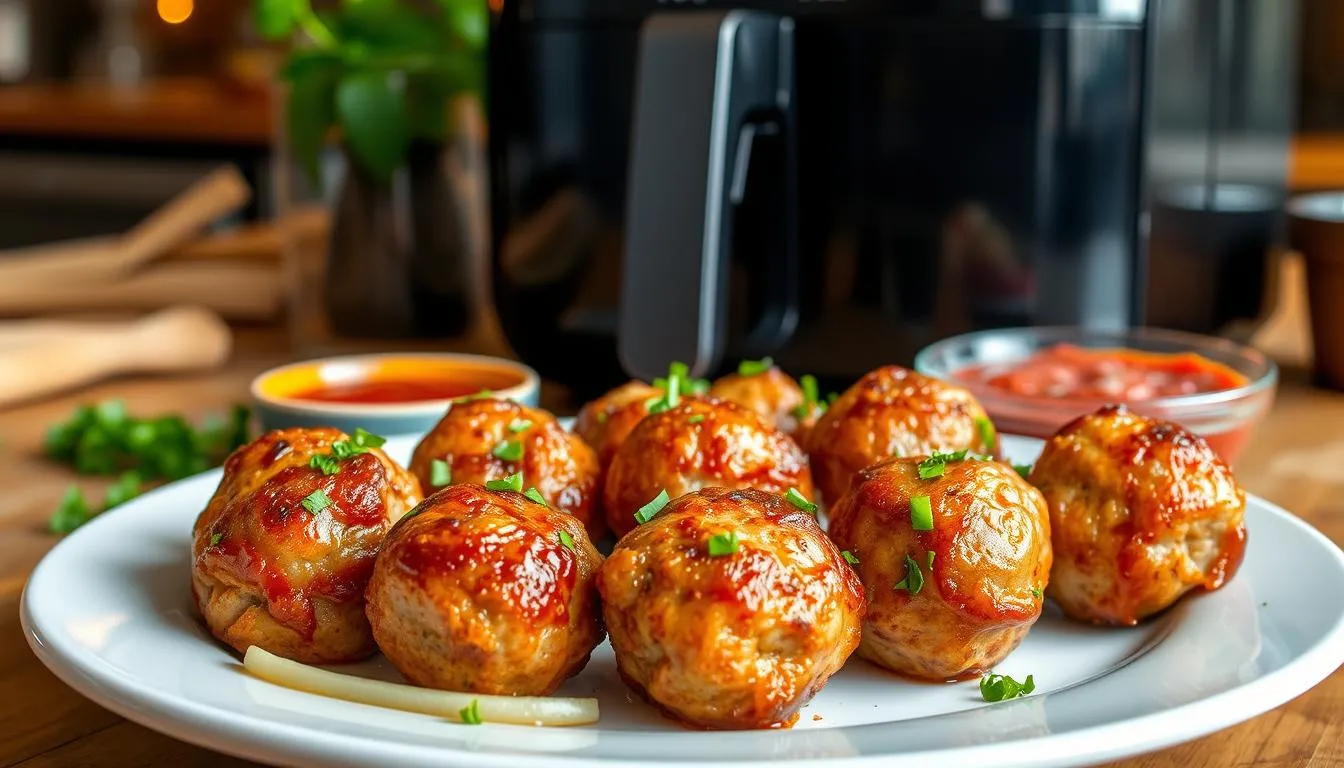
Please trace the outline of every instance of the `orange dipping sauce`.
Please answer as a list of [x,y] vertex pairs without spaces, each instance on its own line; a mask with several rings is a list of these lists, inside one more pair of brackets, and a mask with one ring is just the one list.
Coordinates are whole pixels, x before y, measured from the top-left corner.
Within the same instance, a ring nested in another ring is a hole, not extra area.
[[336,381],[312,380],[285,393],[285,399],[325,403],[358,404],[398,404],[448,400],[479,393],[484,390],[499,391],[515,387],[522,383],[522,378],[511,370],[482,367],[422,365],[414,367],[400,360],[365,370],[362,377]]
[[1245,376],[1225,366],[1193,353],[1163,354],[1124,349],[1086,349],[1069,344],[1057,344],[1009,367],[998,365],[977,366],[959,371],[956,377],[966,382],[986,385],[1026,398],[1101,400],[1112,402],[1134,402],[1232,389],[1249,383]]

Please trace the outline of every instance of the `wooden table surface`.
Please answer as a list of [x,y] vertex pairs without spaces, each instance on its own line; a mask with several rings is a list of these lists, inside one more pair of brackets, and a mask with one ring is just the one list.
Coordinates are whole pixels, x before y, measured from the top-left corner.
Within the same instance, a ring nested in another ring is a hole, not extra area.
[[[113,382],[73,395],[0,413],[0,487],[11,489],[0,497],[0,768],[62,766],[233,766],[247,763],[196,748],[126,721],[89,702],[59,682],[31,654],[20,629],[17,604],[27,575],[55,540],[44,531],[44,521],[73,476],[41,458],[39,446],[46,427],[64,418],[81,401],[114,396],[124,398],[134,413],[177,411],[196,417],[245,398],[247,381],[257,372],[291,357],[278,333],[254,332],[242,337],[235,358],[226,370],[214,374],[166,379],[138,379]],[[1312,388],[1301,365],[1305,345],[1299,299],[1289,296],[1287,311],[1274,318],[1257,341],[1286,363],[1280,397],[1237,468],[1244,487],[1301,515],[1339,544],[1344,538],[1344,395]],[[1182,746],[1118,764],[1125,766],[1322,768],[1344,764],[1344,673],[1336,671],[1328,680],[1292,702],[1244,724]],[[1282,283],[1285,294],[1300,290],[1300,276],[1291,268]]]

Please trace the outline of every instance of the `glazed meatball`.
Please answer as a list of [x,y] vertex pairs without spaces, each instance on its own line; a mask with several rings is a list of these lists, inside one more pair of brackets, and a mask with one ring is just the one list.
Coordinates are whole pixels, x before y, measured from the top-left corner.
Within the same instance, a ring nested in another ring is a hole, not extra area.
[[213,635],[242,653],[251,645],[309,664],[354,661],[375,651],[364,609],[364,590],[387,529],[421,499],[417,480],[376,448],[358,445],[336,428],[274,430],[233,453],[226,461],[221,482],[193,529],[192,591],[197,605]]
[[367,611],[379,648],[407,679],[419,686],[484,694],[546,695],[582,669],[603,635],[594,580],[602,559],[576,518],[511,491],[494,492],[475,485],[454,485],[429,497],[389,533],[369,583]]
[[796,433],[799,425],[799,411],[803,408],[804,398],[803,391],[795,380],[777,367],[771,366],[758,372],[739,369],[738,373],[727,375],[715,381],[709,391],[710,396],[735,403],[755,412],[777,429],[788,434]]
[[[600,499],[600,470],[595,452],[578,437],[564,429],[551,413],[501,399],[480,399],[455,404],[415,448],[410,467],[428,493],[448,484],[470,483],[481,484],[522,472],[525,487],[535,487],[549,504],[578,518],[595,541],[605,533],[598,507]],[[441,463],[435,477],[435,461]]]
[[606,476],[603,507],[608,526],[619,537],[636,526],[635,513],[663,491],[672,499],[705,487],[754,488],[779,494],[794,489],[809,499],[814,493],[807,457],[790,438],[763,421],[757,414],[735,404],[707,398],[685,399],[669,410],[649,415],[638,424],[616,454]]
[[[868,607],[859,655],[903,675],[932,680],[951,680],[980,675],[1009,655],[1039,617],[1052,561],[1049,521],[1042,496],[1007,465],[990,460],[948,459],[939,475],[920,479],[921,457],[887,460],[859,472],[850,491],[831,510],[830,534],[835,543],[858,559],[858,568],[867,591]],[[921,512],[926,498],[929,515]]]
[[1243,557],[1246,540],[1244,515],[1245,497],[1229,469],[1204,440],[1174,424],[1151,420],[1119,406],[1110,406],[1069,423],[1048,441],[1029,478],[1047,500],[1056,555],[1049,595],[1071,617],[1088,622],[1129,625],[1166,608],[1192,589],[1215,590],[1235,574]]
[[631,380],[583,406],[575,419],[574,432],[598,453],[599,461],[603,468],[607,467],[619,446],[633,429],[648,413],[647,402],[662,395],[663,391],[639,380]]
[[835,401],[812,429],[807,444],[822,497],[831,503],[843,496],[856,472],[885,458],[925,456],[933,452],[967,449],[982,454],[996,454],[996,441],[989,417],[973,395],[965,389],[895,366],[887,366],[866,374]]
[[859,642],[864,603],[861,583],[811,515],[777,495],[761,491],[711,488],[680,497],[621,540],[597,577],[605,618],[621,677],[647,700],[677,718],[700,727],[724,729],[763,728],[791,725],[801,708],[844,663]]

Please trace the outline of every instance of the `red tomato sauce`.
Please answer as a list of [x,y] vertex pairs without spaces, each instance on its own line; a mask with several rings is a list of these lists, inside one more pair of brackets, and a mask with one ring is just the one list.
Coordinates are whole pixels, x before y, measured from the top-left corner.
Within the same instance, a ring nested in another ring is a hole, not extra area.
[[1019,396],[1058,399],[1102,400],[1116,402],[1133,402],[1231,389],[1248,384],[1246,377],[1225,366],[1193,353],[1163,354],[1124,349],[1086,349],[1068,344],[1060,344],[1041,351],[1009,368],[999,364],[972,367],[958,372],[957,377],[968,383],[987,385]]
[[300,391],[288,396],[292,399],[320,402],[378,404],[403,403],[451,399],[479,393],[483,390],[500,390],[515,386],[520,383],[517,377],[504,372],[496,373],[485,371],[464,371],[459,378],[379,378],[340,384],[326,384],[317,388]]

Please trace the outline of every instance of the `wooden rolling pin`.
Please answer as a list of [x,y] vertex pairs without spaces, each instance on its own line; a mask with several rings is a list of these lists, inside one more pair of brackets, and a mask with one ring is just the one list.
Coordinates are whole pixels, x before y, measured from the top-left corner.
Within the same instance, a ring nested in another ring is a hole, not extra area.
[[114,376],[132,373],[189,371],[217,367],[227,360],[231,346],[231,332],[217,315],[196,307],[174,307],[128,322],[85,322],[31,321],[0,324],[0,408],[96,382]]
[[159,264],[115,282],[80,282],[26,284],[0,280],[0,316],[17,317],[71,312],[146,311],[183,304],[205,307],[231,320],[256,322],[270,320],[278,315],[283,305],[283,281],[279,265],[236,263],[183,262]]
[[215,220],[238,210],[250,199],[251,190],[237,169],[226,165],[206,176],[125,233],[114,238],[97,238],[45,245],[0,261],[0,282],[35,285],[70,282],[104,282],[123,277],[143,267],[197,235]]

